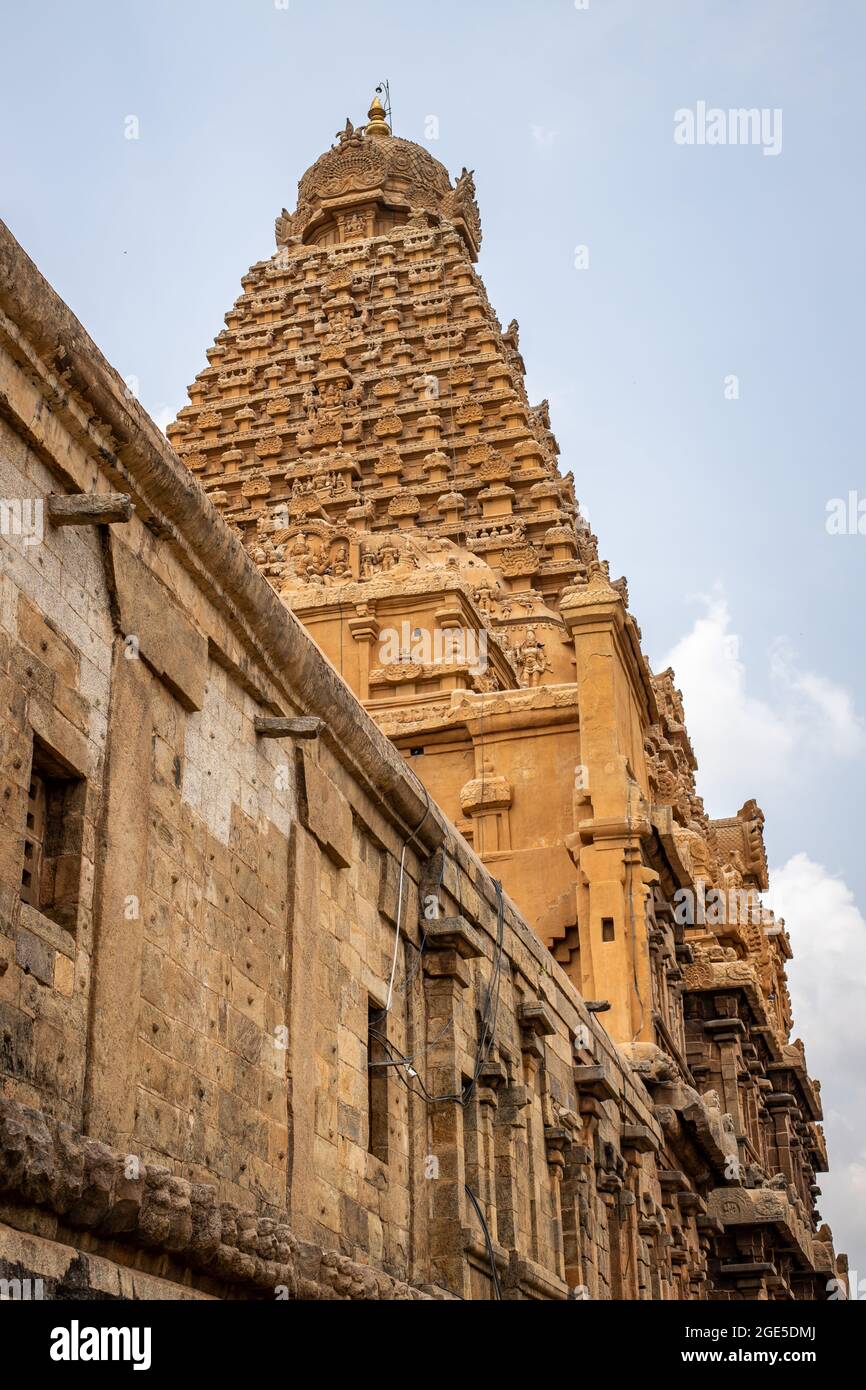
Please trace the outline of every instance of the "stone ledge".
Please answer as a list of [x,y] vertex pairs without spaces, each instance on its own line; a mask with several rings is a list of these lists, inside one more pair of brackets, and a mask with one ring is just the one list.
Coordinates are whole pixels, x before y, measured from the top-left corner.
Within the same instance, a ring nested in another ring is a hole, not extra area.
[[483,941],[478,933],[462,916],[452,917],[435,919],[425,924],[426,938],[426,948],[433,951],[449,949],[455,950],[462,959],[481,958],[484,954]]
[[0,1222],[0,1280],[19,1281],[21,1298],[25,1300],[42,1299],[49,1301],[87,1300],[114,1301],[214,1301],[214,1294],[132,1267],[119,1264],[108,1258]]
[[721,1221],[726,1228],[767,1225],[774,1226],[783,1237],[788,1248],[794,1252],[803,1268],[812,1271],[817,1268],[813,1247],[820,1244],[801,1214],[789,1200],[787,1193],[780,1190],[764,1188],[749,1189],[732,1184],[730,1187],[712,1190],[707,1197],[707,1215]]
[[538,1038],[555,1035],[556,1028],[550,1009],[542,1002],[525,1002],[518,1005],[517,1014],[518,1022],[522,1031]]
[[25,1207],[36,1207],[54,1214],[69,1228],[163,1253],[179,1264],[221,1282],[241,1297],[276,1297],[276,1289],[284,1289],[289,1298],[311,1299],[406,1300],[449,1299],[451,1295],[440,1289],[420,1289],[342,1255],[298,1240],[286,1224],[219,1202],[216,1187],[176,1177],[166,1169],[141,1163],[136,1178],[126,1176],[127,1157],[105,1144],[83,1136],[69,1126],[7,1098],[0,1098],[0,1194]]
[[617,1084],[617,1078],[606,1060],[596,1065],[577,1065],[573,1068],[574,1084],[579,1097],[590,1097],[601,1102],[619,1099],[621,1092]]

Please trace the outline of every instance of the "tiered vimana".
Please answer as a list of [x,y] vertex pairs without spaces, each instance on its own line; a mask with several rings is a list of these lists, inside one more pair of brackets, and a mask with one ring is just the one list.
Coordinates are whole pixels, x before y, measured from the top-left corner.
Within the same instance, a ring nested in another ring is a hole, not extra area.
[[[555,810],[569,813],[578,750],[574,642],[559,607],[566,586],[609,583],[593,537],[579,514],[572,478],[561,476],[546,403],[530,406],[516,322],[503,332],[473,265],[482,239],[473,178],[465,169],[453,186],[445,169],[422,148],[392,135],[377,100],[365,129],[344,128],[335,146],[301,179],[297,211],[277,218],[277,253],[251,270],[170,437],[266,574],[385,729],[407,753],[425,745],[415,767],[484,855],[522,853],[529,892],[521,895],[504,865],[507,886],[538,917],[533,895],[567,891],[574,869],[562,843],[540,846],[529,824],[512,823],[508,769],[488,778],[493,745],[484,728],[492,692],[514,733],[531,729],[543,763],[560,760],[561,732],[570,734],[565,764],[558,769]],[[609,591],[624,599],[624,580]]]

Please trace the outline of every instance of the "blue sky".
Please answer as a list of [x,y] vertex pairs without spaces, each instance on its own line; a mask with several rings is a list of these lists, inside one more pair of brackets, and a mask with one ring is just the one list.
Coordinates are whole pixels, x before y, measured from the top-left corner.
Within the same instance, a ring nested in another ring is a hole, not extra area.
[[[297,181],[349,116],[361,121],[377,81],[390,78],[396,134],[424,142],[428,116],[437,116],[440,136],[427,145],[453,172],[474,167],[485,234],[480,269],[503,324],[518,317],[532,399],[549,398],[563,457],[615,574],[625,573],[652,664],[676,663],[710,814],[729,815],[753,795],[765,809],[768,850],[798,958],[791,970],[792,994],[813,1070],[822,1077],[833,1166],[821,1208],[866,1280],[866,1164],[863,997],[866,980],[866,878],[861,807],[866,748],[862,629],[866,536],[826,534],[827,501],[866,491],[862,431],[864,47],[866,7],[836,0],[608,0],[482,0],[412,4],[334,0],[148,0],[148,4],[45,1],[6,8],[4,82],[0,97],[0,214],[160,423],[174,416],[251,263],[273,252],[273,218],[294,203]],[[680,146],[673,141],[675,111],[708,107],[782,110],[782,149],[773,157],[756,145]],[[575,269],[575,247],[588,248],[589,268]],[[726,399],[725,378],[738,377],[739,399]],[[139,139],[125,139],[127,117],[138,118]]]

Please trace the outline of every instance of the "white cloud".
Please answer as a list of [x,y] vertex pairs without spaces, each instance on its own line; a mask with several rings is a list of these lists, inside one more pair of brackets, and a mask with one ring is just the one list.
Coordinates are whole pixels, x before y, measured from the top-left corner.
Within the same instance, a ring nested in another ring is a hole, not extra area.
[[727,815],[758,789],[778,787],[794,780],[800,759],[817,755],[858,756],[866,750],[866,727],[855,709],[849,692],[824,675],[798,669],[789,646],[779,638],[770,651],[768,669],[773,688],[773,703],[750,694],[739,636],[731,630],[731,615],[723,592],[719,590],[704,599],[705,611],[659,666],[672,666],[685,701],[686,719],[700,768],[699,786],[711,814]]
[[858,756],[866,747],[866,727],[854,707],[850,693],[827,678],[812,672],[798,672],[795,668],[789,650],[785,644],[779,644],[773,656],[772,669],[777,680],[788,687],[789,693],[802,696],[805,703],[807,718],[809,705],[823,722],[831,750],[840,756]]
[[837,1249],[847,1250],[852,1270],[858,1269],[860,1279],[866,1278],[866,1065],[866,1013],[862,1004],[866,993],[866,923],[848,886],[802,852],[771,872],[768,902],[786,921],[795,955],[787,970],[794,1014],[793,1036],[805,1040],[810,1072],[822,1081],[822,1097],[830,1156],[830,1173],[818,1176],[823,1193],[818,1207],[833,1229]]

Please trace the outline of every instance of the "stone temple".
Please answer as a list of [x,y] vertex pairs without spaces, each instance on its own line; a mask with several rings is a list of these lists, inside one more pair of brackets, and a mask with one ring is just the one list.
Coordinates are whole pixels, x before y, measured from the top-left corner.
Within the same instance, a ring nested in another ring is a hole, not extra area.
[[793,1026],[785,974],[790,938],[760,901],[768,885],[762,814],[754,799],[721,821],[705,814],[675,673],[650,671],[624,578],[612,578],[559,462],[547,404],[528,401],[516,322],[502,329],[475,268],[482,232],[472,173],[453,179],[426,149],[393,135],[378,99],[360,129],[350,123],[300,181],[296,208],[277,217],[275,252],[251,268],[167,441],[5,228],[0,233],[0,1279],[42,1281],[46,1297],[282,1299],[818,1299],[847,1272],[816,1207],[826,1159],[819,1094]]

